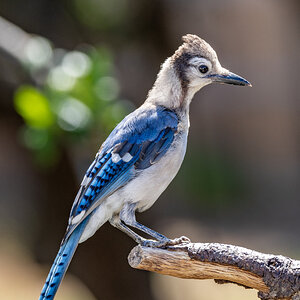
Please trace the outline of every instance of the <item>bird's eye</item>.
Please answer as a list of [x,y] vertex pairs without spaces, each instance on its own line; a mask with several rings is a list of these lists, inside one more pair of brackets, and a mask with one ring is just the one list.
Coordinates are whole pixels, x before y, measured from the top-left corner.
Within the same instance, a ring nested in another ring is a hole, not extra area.
[[198,68],[200,72],[200,73],[204,74],[208,72],[209,68],[205,65],[203,64],[198,67]]

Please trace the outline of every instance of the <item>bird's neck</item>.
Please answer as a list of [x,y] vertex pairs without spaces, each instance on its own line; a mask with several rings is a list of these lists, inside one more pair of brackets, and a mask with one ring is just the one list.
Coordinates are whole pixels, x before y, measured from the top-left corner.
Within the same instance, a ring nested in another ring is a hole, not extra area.
[[146,102],[150,102],[151,104],[164,106],[169,109],[183,111],[181,112],[188,114],[189,110],[189,106],[192,99],[196,91],[196,90],[190,88],[182,82],[173,65],[169,57],[163,64],[155,82],[152,89],[149,92]]

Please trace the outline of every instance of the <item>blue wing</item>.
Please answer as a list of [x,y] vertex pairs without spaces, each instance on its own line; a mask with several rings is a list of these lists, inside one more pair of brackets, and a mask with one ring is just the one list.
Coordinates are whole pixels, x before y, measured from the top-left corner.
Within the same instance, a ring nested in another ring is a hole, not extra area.
[[63,242],[69,237],[76,227],[100,205],[105,198],[121,187],[135,176],[136,170],[147,168],[158,161],[169,148],[172,142],[177,129],[178,120],[177,115],[173,112],[161,107],[156,107],[145,109],[143,106],[138,109],[126,117],[112,132],[100,149],[94,161],[87,171],[74,202],[70,215],[68,228]]

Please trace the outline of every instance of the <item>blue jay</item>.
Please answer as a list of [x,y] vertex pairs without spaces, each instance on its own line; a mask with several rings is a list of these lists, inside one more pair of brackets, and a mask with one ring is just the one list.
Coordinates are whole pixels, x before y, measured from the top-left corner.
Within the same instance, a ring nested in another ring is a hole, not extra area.
[[[77,245],[90,237],[107,221],[130,236],[139,244],[151,247],[160,247],[186,242],[187,238],[183,237],[172,240],[137,222],[135,216],[135,212],[142,212],[151,207],[177,174],[185,155],[189,126],[189,107],[194,94],[203,87],[214,82],[231,84],[243,86],[252,86],[248,81],[222,67],[218,60],[216,53],[210,45],[202,39],[195,35],[188,34],[183,37],[183,43],[172,56],[163,63],[153,87],[150,91],[144,104],[123,119],[115,128],[104,142],[82,180],[81,185],[72,207],[66,232],[39,299],[53,299],[77,247]],[[154,240],[145,239],[136,233],[133,229],[137,229],[151,236]]]

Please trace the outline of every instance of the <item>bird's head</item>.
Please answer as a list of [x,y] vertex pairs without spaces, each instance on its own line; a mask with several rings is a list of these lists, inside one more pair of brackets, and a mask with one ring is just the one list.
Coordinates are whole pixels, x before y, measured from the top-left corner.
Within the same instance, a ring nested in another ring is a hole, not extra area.
[[194,88],[198,90],[204,86],[214,82],[226,84],[230,84],[244,86],[251,86],[251,84],[245,79],[237,75],[222,67],[214,50],[207,42],[195,35],[188,34],[182,37],[184,42],[178,49],[171,58],[171,60],[178,76],[182,84],[183,88]]
[[244,86],[252,86],[247,80],[237,75],[222,67],[214,50],[207,42],[195,35],[188,34],[182,37],[184,43],[177,49],[173,55],[166,60],[163,64],[153,88],[150,92],[148,99],[152,102],[174,108],[184,106],[188,106],[194,94],[203,87],[211,83],[223,83]]

